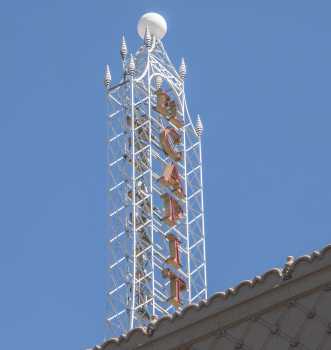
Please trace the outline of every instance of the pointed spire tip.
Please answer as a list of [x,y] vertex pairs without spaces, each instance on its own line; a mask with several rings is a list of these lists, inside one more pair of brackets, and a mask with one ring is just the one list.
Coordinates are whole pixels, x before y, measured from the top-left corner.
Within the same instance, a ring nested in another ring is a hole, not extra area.
[[110,89],[109,88],[111,84],[112,77],[111,76],[110,69],[108,64],[106,64],[104,79],[104,84],[106,88],[106,89]]
[[127,45],[126,42],[124,34],[123,33],[122,38],[120,53],[121,57],[123,61],[124,61],[128,53]]
[[147,23],[144,36],[144,43],[147,48],[151,48],[152,44],[152,37],[149,29],[149,25]]
[[203,132],[203,128],[204,130],[202,122],[200,118],[200,116],[198,113],[197,118],[195,129],[196,133],[198,137],[202,137],[201,136]]
[[130,60],[128,66],[128,74],[132,76],[134,75],[135,71],[135,64],[133,55],[131,53]]
[[187,72],[186,65],[184,58],[183,59],[182,57],[181,62],[179,69],[179,75],[182,80],[184,80],[185,77]]

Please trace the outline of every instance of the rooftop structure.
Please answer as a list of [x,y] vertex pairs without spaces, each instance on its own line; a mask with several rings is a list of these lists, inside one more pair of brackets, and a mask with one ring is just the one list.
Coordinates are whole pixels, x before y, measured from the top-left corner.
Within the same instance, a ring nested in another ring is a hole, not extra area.
[[177,349],[186,350],[233,350],[237,349],[250,350],[286,350],[290,349],[311,350],[331,350],[331,244],[322,249],[296,259],[290,257],[283,268],[274,268],[255,278],[241,282],[236,287],[230,288],[224,292],[214,294],[209,300],[190,305],[172,316],[165,317],[145,327],[132,330],[119,338],[110,339],[100,346],[96,346],[93,350],[131,350],[135,349],[146,350],[173,350]]

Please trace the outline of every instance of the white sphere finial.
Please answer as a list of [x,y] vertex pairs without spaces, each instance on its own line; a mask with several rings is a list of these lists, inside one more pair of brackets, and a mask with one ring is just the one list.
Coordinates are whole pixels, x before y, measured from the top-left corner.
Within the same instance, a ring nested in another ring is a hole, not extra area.
[[151,35],[156,37],[158,39],[162,39],[165,35],[167,31],[167,24],[164,18],[164,17],[157,13],[150,12],[145,14],[140,18],[138,22],[137,29],[139,35],[143,40],[144,38],[147,25],[149,30],[149,31]]

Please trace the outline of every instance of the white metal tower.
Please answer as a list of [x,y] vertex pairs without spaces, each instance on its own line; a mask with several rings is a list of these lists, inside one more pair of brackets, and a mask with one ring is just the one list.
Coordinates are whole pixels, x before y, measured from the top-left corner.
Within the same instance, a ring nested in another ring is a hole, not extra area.
[[107,64],[104,80],[109,107],[108,122],[108,147],[110,246],[110,289],[108,293],[109,305],[108,321],[111,336],[117,336],[139,326],[144,326],[157,319],[181,309],[187,305],[207,298],[206,258],[205,245],[203,196],[201,149],[202,122],[198,116],[194,126],[187,107],[184,86],[186,67],[183,59],[177,72],[170,60],[161,41],[167,30],[165,19],[156,13],[147,13],[138,22],[138,32],[144,42],[135,55],[129,55],[124,36],[120,51],[123,62],[123,79],[117,84],[112,84],[110,69]]

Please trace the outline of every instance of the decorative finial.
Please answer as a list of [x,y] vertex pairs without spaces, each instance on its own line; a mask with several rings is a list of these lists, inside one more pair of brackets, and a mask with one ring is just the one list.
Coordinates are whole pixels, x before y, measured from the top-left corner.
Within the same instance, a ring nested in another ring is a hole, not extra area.
[[184,79],[186,75],[186,66],[184,58],[182,58],[181,63],[179,69],[179,75],[182,80],[184,80]]
[[156,88],[158,91],[161,87],[163,80],[162,76],[161,75],[157,75],[155,79],[156,87]]
[[123,34],[122,39],[122,40],[120,52],[122,60],[124,61],[127,55],[128,51],[126,42],[125,37]]
[[144,39],[146,28],[148,25],[151,36],[153,36],[157,39],[162,39],[165,35],[167,31],[167,24],[165,20],[160,14],[156,13],[146,13],[140,18],[138,22],[137,29],[139,36],[143,39]]
[[144,37],[144,43],[147,48],[151,48],[152,44],[152,39],[148,24],[147,23]]
[[104,84],[107,90],[108,88],[109,90],[111,83],[111,75],[109,65],[107,64],[106,66],[104,78]]
[[201,136],[203,132],[203,125],[199,115],[198,114],[195,128],[196,134],[199,136],[197,137],[201,137]]
[[130,61],[128,67],[128,74],[132,76],[134,75],[135,71],[135,64],[134,59],[132,54],[131,53]]

